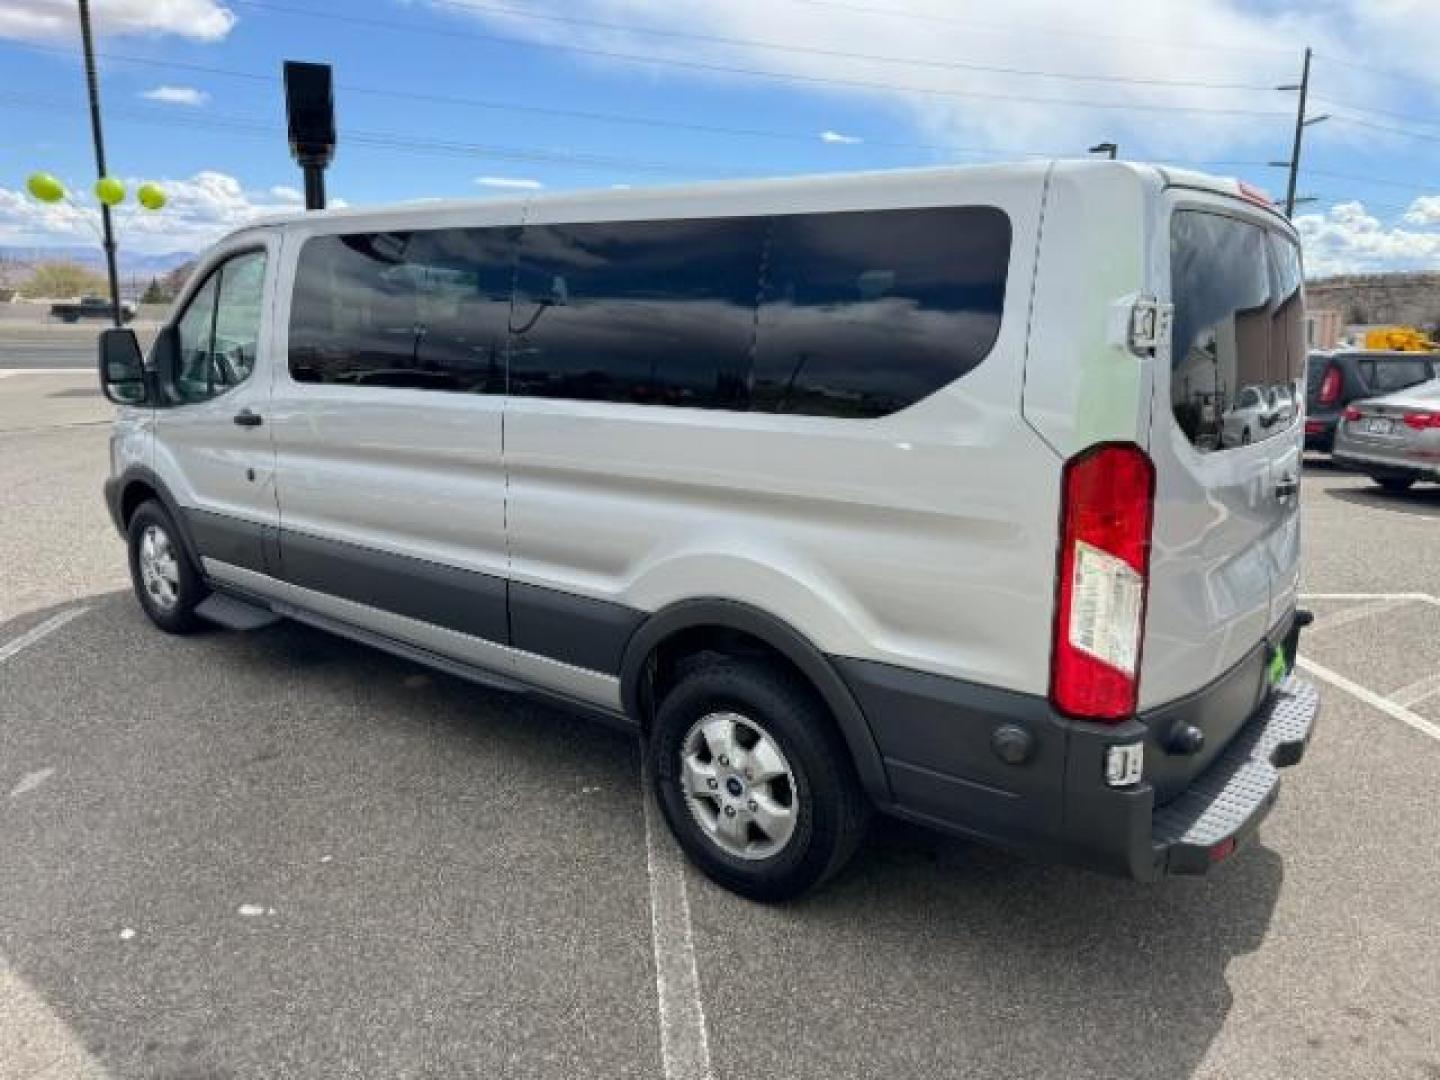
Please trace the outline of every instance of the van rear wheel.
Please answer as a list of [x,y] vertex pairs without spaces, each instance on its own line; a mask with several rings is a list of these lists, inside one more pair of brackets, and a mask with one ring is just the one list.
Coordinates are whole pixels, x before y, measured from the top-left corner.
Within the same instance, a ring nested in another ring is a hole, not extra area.
[[780,668],[758,661],[720,658],[690,669],[664,698],[656,716],[647,748],[656,797],[675,837],[690,858],[718,884],[756,901],[778,901],[795,897],[830,877],[850,859],[863,837],[870,812],[847,751],[823,705],[801,680]]
[[127,529],[130,568],[133,586],[140,605],[152,622],[167,633],[183,634],[193,632],[202,622],[193,610],[209,593],[180,541],[178,532],[169,514],[159,502],[150,500],[141,504],[131,516]]

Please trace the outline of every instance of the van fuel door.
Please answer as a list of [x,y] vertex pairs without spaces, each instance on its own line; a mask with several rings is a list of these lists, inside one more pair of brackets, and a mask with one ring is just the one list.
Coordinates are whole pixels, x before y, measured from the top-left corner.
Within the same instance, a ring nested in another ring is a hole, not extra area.
[[1157,348],[1169,340],[1173,319],[1173,305],[1148,296],[1132,295],[1121,299],[1111,306],[1107,327],[1108,344],[1126,348],[1136,356],[1153,357]]

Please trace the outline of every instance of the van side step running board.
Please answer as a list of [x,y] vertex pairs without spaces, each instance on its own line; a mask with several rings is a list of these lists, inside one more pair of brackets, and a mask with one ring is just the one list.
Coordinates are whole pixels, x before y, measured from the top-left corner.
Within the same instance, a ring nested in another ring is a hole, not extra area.
[[228,629],[243,631],[257,630],[278,623],[282,617],[268,609],[221,593],[214,593],[195,607],[195,614]]

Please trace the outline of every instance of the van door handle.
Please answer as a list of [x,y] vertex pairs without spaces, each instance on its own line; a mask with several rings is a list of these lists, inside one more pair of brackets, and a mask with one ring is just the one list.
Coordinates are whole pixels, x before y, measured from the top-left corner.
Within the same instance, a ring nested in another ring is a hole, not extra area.
[[260,426],[263,422],[263,417],[247,408],[242,410],[233,417],[234,423],[240,426],[247,427],[255,427]]
[[1296,478],[1286,478],[1278,482],[1275,488],[1275,495],[1278,500],[1286,500],[1297,495],[1299,491],[1299,480]]

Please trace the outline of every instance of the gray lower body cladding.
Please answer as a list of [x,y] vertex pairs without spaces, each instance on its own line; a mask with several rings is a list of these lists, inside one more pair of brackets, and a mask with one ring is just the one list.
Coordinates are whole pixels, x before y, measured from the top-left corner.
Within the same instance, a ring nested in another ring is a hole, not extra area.
[[[1277,768],[1299,760],[1318,708],[1313,690],[1294,678],[1270,694],[1263,675],[1271,644],[1265,643],[1216,683],[1157,712],[1117,726],[1077,723],[1054,714],[1046,699],[870,661],[816,654],[848,691],[880,759],[881,783],[866,777],[868,789],[885,812],[1048,859],[1141,879],[1209,868],[1208,846],[1247,836],[1274,802]],[[273,576],[284,581],[606,675],[620,676],[627,646],[651,616],[639,610],[471,571],[186,509],[178,515],[197,554]],[[1146,742],[1147,779],[1128,789],[1109,789],[1103,780],[1106,747],[1133,740]],[[1183,765],[1167,760],[1164,733],[1181,721],[1198,723],[1212,736],[1206,753]],[[119,484],[106,484],[107,501],[119,526]],[[1294,656],[1294,630],[1286,624],[1287,652]]]

